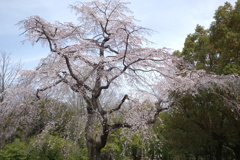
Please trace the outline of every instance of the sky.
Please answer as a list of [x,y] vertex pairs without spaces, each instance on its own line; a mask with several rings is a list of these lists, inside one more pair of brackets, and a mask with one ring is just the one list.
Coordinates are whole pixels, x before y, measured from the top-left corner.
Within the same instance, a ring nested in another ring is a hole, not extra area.
[[[222,5],[227,1],[234,5],[237,0],[123,0],[130,2],[129,8],[134,12],[133,15],[139,20],[138,25],[154,30],[154,34],[148,38],[156,44],[151,47],[158,48],[166,47],[175,50],[179,50],[181,51],[184,45],[184,41],[188,34],[193,33],[197,24],[203,25],[207,29],[213,20],[214,14],[218,7]],[[22,20],[23,20],[32,15],[37,15],[50,22],[60,21],[61,22],[71,21],[76,22],[76,17],[74,12],[70,9],[69,5],[74,4],[77,0],[0,0],[0,50],[11,54],[12,59],[16,61],[20,61],[24,64],[24,69],[34,69],[37,65],[40,59],[46,57],[50,50],[46,47],[43,47],[39,44],[33,46],[29,43],[20,43],[26,38],[21,34],[25,31],[20,29],[20,26],[16,24]]]

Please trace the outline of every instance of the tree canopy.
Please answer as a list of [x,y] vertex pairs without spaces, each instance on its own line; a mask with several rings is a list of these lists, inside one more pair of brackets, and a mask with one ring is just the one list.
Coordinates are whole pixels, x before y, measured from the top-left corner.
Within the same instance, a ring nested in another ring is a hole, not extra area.
[[240,39],[239,32],[239,19],[240,15],[239,13],[240,1],[237,1],[234,7],[229,3],[227,2],[222,6],[217,9],[215,13],[214,20],[210,25],[209,29],[205,29],[200,25],[196,26],[195,33],[187,35],[182,53],[182,54],[189,62],[193,64],[199,69],[203,69],[220,74],[230,74],[235,73],[239,74],[240,69],[239,66],[240,65],[239,60],[239,43]]

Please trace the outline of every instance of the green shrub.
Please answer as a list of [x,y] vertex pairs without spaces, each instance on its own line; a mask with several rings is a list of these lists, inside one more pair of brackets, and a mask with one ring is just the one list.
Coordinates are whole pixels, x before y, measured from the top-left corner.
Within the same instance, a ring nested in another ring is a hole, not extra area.
[[19,139],[15,139],[15,141],[11,143],[6,144],[4,148],[0,150],[0,160],[27,160],[28,158],[28,153],[27,144],[23,141],[22,141]]
[[30,145],[32,146],[31,153],[29,156],[29,159],[32,160],[38,160],[36,159],[43,160],[69,160],[82,159],[80,153],[80,148],[75,144],[71,141],[66,140],[57,136],[55,136],[47,134],[48,135],[42,136],[44,137],[37,137],[31,140]]

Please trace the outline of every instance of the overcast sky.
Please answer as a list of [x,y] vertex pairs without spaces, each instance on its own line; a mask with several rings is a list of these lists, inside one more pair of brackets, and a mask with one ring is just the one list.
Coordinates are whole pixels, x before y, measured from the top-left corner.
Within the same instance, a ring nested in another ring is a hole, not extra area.
[[[134,13],[135,18],[140,19],[140,25],[154,30],[157,32],[148,39],[156,43],[155,48],[160,48],[164,47],[171,48],[174,50],[182,50],[186,36],[190,33],[193,33],[197,24],[203,25],[207,29],[213,20],[213,18],[215,11],[220,5],[224,5],[226,0],[128,0],[132,4],[128,6]],[[76,21],[75,13],[69,8],[69,4],[73,4],[77,0],[0,0],[0,50],[11,53],[14,60],[18,60],[21,59],[27,69],[33,69],[41,58],[45,57],[49,52],[48,48],[44,48],[40,45],[33,46],[29,43],[22,44],[21,41],[24,40],[24,36],[19,36],[24,30],[19,30],[19,26],[16,25],[18,22],[32,15],[37,15],[51,22],[58,21],[64,22],[65,21]],[[233,5],[234,5],[237,0],[227,0]]]

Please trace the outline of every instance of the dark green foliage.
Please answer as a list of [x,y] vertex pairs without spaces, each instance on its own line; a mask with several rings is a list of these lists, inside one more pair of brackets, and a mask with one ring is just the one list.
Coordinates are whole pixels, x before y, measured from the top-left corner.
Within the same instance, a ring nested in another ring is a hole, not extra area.
[[216,71],[218,66],[218,56],[215,55],[215,51],[212,44],[210,43],[209,36],[209,30],[205,30],[202,26],[198,25],[197,26],[195,30],[195,33],[191,34],[188,35],[185,41],[183,50],[181,56],[184,56],[185,61],[186,60],[193,65],[195,65],[197,69],[203,69],[209,71]]
[[[148,132],[150,133],[144,133],[147,131],[141,131],[141,129],[136,131],[128,131],[125,129],[118,129],[110,133],[107,145],[101,150],[102,152],[102,156],[101,156],[103,160],[110,160],[114,159],[119,160],[135,160],[150,159],[154,160],[156,159],[160,159],[163,153],[161,143],[154,133]],[[153,127],[149,127],[149,131],[151,131]]]
[[28,158],[28,153],[29,155],[27,144],[23,141],[22,141],[19,139],[15,139],[15,141],[11,143],[7,144],[6,144],[4,148],[0,150],[0,160],[27,160]]
[[87,157],[83,155],[87,155],[86,151],[80,149],[78,145],[73,142],[69,140],[66,140],[57,136],[53,136],[48,134],[44,136],[43,137],[39,136],[34,137],[30,139],[28,143],[23,141],[19,139],[15,139],[15,141],[11,143],[6,144],[4,148],[0,150],[0,160],[38,160],[36,159],[43,160],[85,160],[88,158]]
[[39,136],[32,139],[29,145],[31,146],[30,152],[29,155],[29,159],[32,160],[38,159],[41,160],[74,160],[83,159],[85,158],[81,156],[80,149],[77,145],[73,142],[69,140],[66,140],[57,136],[48,135],[48,134],[40,138]]
[[[160,134],[162,134],[164,139],[164,145],[174,156],[182,156],[188,159],[191,157],[201,157],[206,159],[215,157],[217,159],[232,159],[237,158],[238,152],[235,151],[240,144],[240,115],[228,103],[234,102],[239,104],[239,91],[235,94],[224,91],[217,87],[213,91],[199,90],[199,93],[196,95],[187,94],[180,97],[176,97],[176,102],[175,107],[168,112],[162,114],[161,119],[163,120]],[[222,97],[228,97],[228,102]]]
[[195,33],[187,35],[182,53],[174,53],[178,55],[184,56],[185,60],[186,60],[196,66],[197,69],[202,69],[220,74],[230,74],[235,73],[240,74],[240,19],[240,12],[239,14],[240,6],[240,1],[238,0],[234,8],[230,3],[225,3],[224,6],[220,6],[216,11],[214,18],[214,20],[211,25],[209,29],[205,29],[199,25],[196,26]]
[[215,21],[213,22],[212,23],[210,28],[211,34],[210,38],[211,42],[216,50],[216,52],[220,54],[219,63],[221,64],[219,68],[219,72],[222,73],[226,74],[233,73],[240,73],[240,71],[234,69],[239,69],[240,63],[240,52],[239,54],[240,49],[239,45],[240,41],[240,20],[239,22],[240,16],[239,12],[240,8],[240,1],[238,0],[235,5],[235,7],[231,6],[231,4],[226,2],[224,6],[220,6],[216,12],[214,17]]
[[[227,90],[217,87],[217,85],[210,90],[199,90],[199,93],[195,95],[190,94],[181,95],[177,95],[175,101],[175,107],[168,112],[161,115],[163,122],[161,130],[164,140],[164,148],[171,152],[172,157],[181,156],[181,159],[190,159],[192,156],[196,158],[213,159],[221,160],[222,159],[240,159],[240,127],[239,102],[240,92],[239,83],[237,82],[234,84],[227,84],[232,88]],[[198,24],[194,33],[187,36],[182,53],[176,52],[176,56],[184,56],[185,60],[193,65],[198,69],[203,69],[209,72],[214,72],[218,74],[240,74],[240,10],[240,0],[238,0],[234,7],[229,3],[227,2],[222,6],[217,9],[212,23],[209,29],[205,29]]]
[[108,141],[108,142],[105,147],[101,150],[102,154],[102,159],[107,160],[113,159],[113,158],[121,160],[125,159],[123,158],[127,159],[124,155],[124,143],[126,143],[126,137],[122,136],[121,137],[121,133],[122,129],[116,129],[118,130],[114,130],[109,134]]

